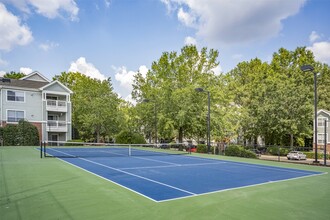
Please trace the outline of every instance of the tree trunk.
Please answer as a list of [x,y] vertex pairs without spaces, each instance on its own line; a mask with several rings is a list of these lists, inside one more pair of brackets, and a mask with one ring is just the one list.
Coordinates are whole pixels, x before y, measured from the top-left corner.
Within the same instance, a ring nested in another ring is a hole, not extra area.
[[183,143],[183,129],[181,126],[179,129],[179,143]]

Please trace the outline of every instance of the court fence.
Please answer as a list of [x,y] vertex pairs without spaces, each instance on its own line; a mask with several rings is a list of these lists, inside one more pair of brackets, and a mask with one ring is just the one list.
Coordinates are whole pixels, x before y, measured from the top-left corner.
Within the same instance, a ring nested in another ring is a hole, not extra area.
[[[315,159],[315,153],[313,147],[304,147],[296,146],[292,147],[290,146],[268,145],[246,145],[246,146],[234,144],[218,143],[218,144],[211,146],[211,154],[223,155],[227,155],[226,152],[233,147],[238,147],[253,152],[257,158],[265,160],[269,160],[283,162],[299,162],[303,163],[312,164],[330,165],[330,158],[329,149],[322,147],[318,149],[317,154],[317,162]],[[304,154],[300,157],[296,158],[291,158],[288,154],[294,151]],[[239,154],[235,156],[240,156]],[[234,155],[229,155],[232,156]]]

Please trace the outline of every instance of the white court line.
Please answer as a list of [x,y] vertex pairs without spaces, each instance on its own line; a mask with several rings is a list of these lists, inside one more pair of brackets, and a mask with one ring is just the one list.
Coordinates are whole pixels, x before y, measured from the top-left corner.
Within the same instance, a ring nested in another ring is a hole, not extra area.
[[126,168],[120,168],[118,169],[124,170],[128,170],[145,169],[162,168],[180,167],[188,167],[197,166],[212,165],[223,164],[227,162],[220,162],[218,163],[206,163],[190,164],[182,164],[172,165],[156,166],[148,166],[142,167]]
[[173,165],[179,166],[180,164],[169,162],[158,160],[147,158],[145,158],[137,156],[130,156],[130,157],[138,159],[150,161],[162,163]]

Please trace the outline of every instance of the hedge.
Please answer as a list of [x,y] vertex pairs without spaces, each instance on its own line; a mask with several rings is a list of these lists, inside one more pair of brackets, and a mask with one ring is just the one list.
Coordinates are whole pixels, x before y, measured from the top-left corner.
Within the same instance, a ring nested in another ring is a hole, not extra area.
[[8,146],[38,146],[39,144],[39,134],[37,128],[32,124],[27,121],[21,119],[17,125],[12,124],[8,124],[4,127],[0,129],[0,138],[2,141],[1,145]]
[[268,147],[267,149],[267,153],[271,155],[276,155],[277,157],[280,153],[280,156],[286,156],[290,151],[290,149],[288,148],[278,147],[274,146],[276,147]]
[[225,153],[226,156],[232,156],[248,158],[258,158],[256,154],[253,152],[246,149],[244,149],[244,147],[237,145],[231,145],[226,148]]

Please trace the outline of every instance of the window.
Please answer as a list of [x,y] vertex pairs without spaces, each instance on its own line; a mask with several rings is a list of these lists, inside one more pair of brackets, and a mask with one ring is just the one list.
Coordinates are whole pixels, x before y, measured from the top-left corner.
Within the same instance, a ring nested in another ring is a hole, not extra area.
[[7,113],[7,122],[17,122],[22,119],[24,119],[24,111],[14,110],[8,110]]
[[24,92],[15,91],[9,90],[7,90],[7,101],[23,102],[24,102],[25,98],[24,97]]
[[[325,142],[325,137],[324,133],[319,133],[318,136],[318,144],[324,144]],[[329,137],[328,133],[326,137],[327,137],[327,143],[329,143],[328,135]]]
[[325,123],[325,119],[326,120],[328,119],[324,117],[319,117],[317,123],[318,121],[317,125],[318,123],[318,127],[324,127]]

